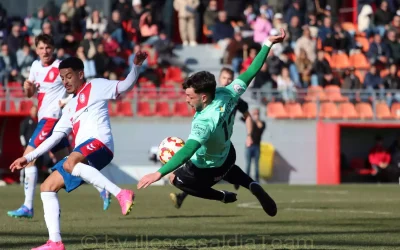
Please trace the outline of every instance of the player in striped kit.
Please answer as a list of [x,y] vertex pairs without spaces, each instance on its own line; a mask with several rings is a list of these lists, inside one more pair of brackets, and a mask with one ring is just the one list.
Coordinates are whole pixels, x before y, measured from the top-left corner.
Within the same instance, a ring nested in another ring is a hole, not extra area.
[[[30,153],[49,137],[50,137],[55,126],[61,116],[61,107],[60,100],[64,101],[70,98],[64,99],[67,94],[60,77],[58,67],[61,61],[54,58],[54,41],[52,37],[42,33],[35,38],[36,52],[39,57],[39,60],[34,61],[31,67],[29,77],[24,83],[24,89],[27,97],[32,98],[37,92],[38,104],[38,124],[25,150],[24,155]],[[8,216],[19,218],[32,218],[34,214],[33,204],[35,189],[37,182],[37,168],[33,160],[25,170],[24,188],[25,198],[23,205],[16,210],[7,212]],[[63,138],[51,151],[59,161],[69,154],[69,143],[67,138]],[[100,195],[103,200],[103,209],[105,210],[109,207],[111,197],[108,192],[103,189],[96,187],[100,193]]]

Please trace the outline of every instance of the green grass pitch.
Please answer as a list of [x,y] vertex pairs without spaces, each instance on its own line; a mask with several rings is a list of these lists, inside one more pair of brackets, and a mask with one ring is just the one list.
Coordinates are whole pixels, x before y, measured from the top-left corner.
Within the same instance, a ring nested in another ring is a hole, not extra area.
[[[231,204],[204,200],[192,197],[187,198],[181,209],[174,209],[168,194],[177,190],[170,186],[157,186],[136,192],[135,206],[129,216],[122,216],[117,201],[113,198],[109,211],[102,211],[102,202],[97,191],[88,184],[69,194],[61,190],[59,194],[61,206],[61,232],[66,249],[160,249],[165,250],[212,249],[375,249],[400,249],[400,187],[396,185],[352,185],[330,186],[304,186],[266,185],[265,187],[278,204],[278,215],[273,218],[267,216],[259,206],[256,199],[245,189],[241,188],[238,192],[238,202]],[[43,217],[43,211],[38,189],[35,202],[35,215],[33,219],[18,219],[7,217],[6,212],[19,206],[23,200],[23,190],[21,186],[0,187],[0,249],[28,249],[43,244],[48,237]],[[217,189],[234,190],[232,185],[216,185]]]

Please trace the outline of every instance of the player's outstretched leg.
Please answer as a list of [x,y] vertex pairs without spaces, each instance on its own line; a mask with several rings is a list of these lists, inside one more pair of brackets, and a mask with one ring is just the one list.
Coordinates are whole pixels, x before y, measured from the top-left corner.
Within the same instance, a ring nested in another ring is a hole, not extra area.
[[[15,210],[9,211],[7,212],[8,216],[16,218],[32,218],[34,214],[33,204],[36,184],[37,184],[37,168],[34,164],[36,162],[32,162],[25,168],[24,189],[25,198],[24,203],[21,207]],[[28,146],[25,151],[24,155],[34,150],[34,148],[30,146]]]
[[184,192],[180,192],[182,193],[170,193],[170,197],[175,207],[178,209],[182,206],[184,200],[187,196],[188,194]]
[[60,189],[64,187],[64,180],[62,176],[58,171],[54,171],[41,185],[41,198],[43,203],[43,207],[45,222],[48,229],[49,236],[49,240],[43,245],[31,250],[65,250],[65,246],[62,242],[60,230],[60,206],[58,198],[57,193]]
[[[241,187],[240,186],[239,184],[234,184],[234,189],[237,190]],[[235,164],[235,167],[239,167],[240,169],[240,167]]]
[[[187,184],[184,182],[187,180],[182,180],[183,177],[173,174],[170,175],[170,180],[173,185],[184,192],[188,195],[191,195],[200,198],[211,200],[215,200],[220,201],[224,203],[231,203],[236,201],[237,199],[236,198],[237,194],[223,190],[216,190],[210,187],[197,185]],[[175,171],[175,173],[180,173],[176,171]]]
[[240,167],[234,165],[230,170],[224,177],[223,179],[233,184],[237,184],[250,190],[252,194],[256,196],[263,208],[266,213],[271,216],[275,216],[277,213],[277,207],[275,202],[261,186],[245,173],[244,173]]
[[[73,176],[79,177],[86,182],[91,184],[95,186],[106,190],[116,197],[119,202],[123,215],[128,215],[132,209],[134,197],[134,192],[130,190],[124,190],[120,188],[109,180],[97,169],[93,167],[83,163],[87,159],[79,151],[75,151],[70,154],[67,160],[63,164],[63,170],[69,173]],[[97,155],[88,155],[87,157],[95,166],[98,160],[102,158]],[[106,166],[111,160],[110,158],[108,162],[102,161]],[[102,163],[98,163],[99,166]]]
[[103,201],[103,210],[105,211],[109,208],[111,201],[111,196],[109,192],[105,189],[100,187],[94,186],[99,192],[100,194],[100,196]]

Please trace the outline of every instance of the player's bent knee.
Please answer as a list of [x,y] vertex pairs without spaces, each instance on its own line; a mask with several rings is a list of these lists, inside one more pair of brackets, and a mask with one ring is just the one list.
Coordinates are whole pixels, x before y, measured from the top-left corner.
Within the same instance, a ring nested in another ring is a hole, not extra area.
[[169,177],[169,181],[171,185],[175,185],[173,183],[175,176],[175,174],[171,173]]
[[40,191],[43,192],[58,192],[60,188],[57,187],[60,186],[56,184],[58,183],[52,182],[48,181],[50,182],[45,182],[40,185]]
[[72,173],[73,169],[76,164],[73,162],[68,160],[68,159],[63,163],[63,167],[66,172],[71,173]]

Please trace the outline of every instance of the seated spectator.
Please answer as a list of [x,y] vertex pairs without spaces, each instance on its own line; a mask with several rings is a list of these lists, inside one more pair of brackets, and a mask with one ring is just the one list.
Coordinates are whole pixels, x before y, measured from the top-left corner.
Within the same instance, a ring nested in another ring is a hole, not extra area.
[[16,53],[23,45],[25,40],[25,36],[22,34],[20,24],[14,24],[12,27],[11,32],[12,33],[8,35],[7,40],[8,48],[11,54],[12,53]]
[[45,34],[52,36],[53,36],[55,47],[56,48],[61,48],[62,46],[62,42],[64,41],[64,37],[61,35],[55,33],[53,28],[50,22],[47,21],[43,23],[42,29],[42,33]]
[[301,77],[301,81],[303,84],[303,86],[307,86],[311,84],[311,76],[313,63],[309,59],[305,50],[304,49],[300,49],[300,54],[296,57],[296,61],[295,64],[299,73]]
[[249,54],[248,56],[244,56],[242,65],[241,69],[241,73],[242,72],[246,71],[253,61],[257,54],[257,49],[255,48],[250,48]]
[[97,45],[97,52],[93,58],[95,65],[97,76],[97,77],[111,79],[115,79],[117,78],[115,74],[113,72],[114,67],[115,67],[110,57],[105,53],[104,49],[104,45],[101,43]]
[[30,47],[28,43],[24,43],[23,48],[18,50],[16,54],[17,62],[18,67],[20,72],[20,78],[21,76],[20,82],[24,82],[29,76],[30,68],[35,59],[35,57],[30,49]]
[[3,86],[7,86],[8,82],[15,81],[17,80],[18,76],[18,68],[17,61],[15,53],[12,53],[9,49],[7,44],[3,44],[1,47],[0,58],[1,63],[0,64],[0,75],[2,78],[0,80],[3,85]]
[[95,78],[96,74],[95,62],[92,60],[90,60],[86,57],[85,53],[84,48],[83,46],[79,46],[76,53],[76,57],[77,57],[82,60],[82,61],[84,65],[84,72],[85,78],[89,80]]
[[29,19],[27,27],[28,29],[28,34],[31,36],[35,36],[39,35],[42,31],[42,26],[46,18],[44,14],[44,10],[42,8],[38,10],[36,14],[35,14]]
[[242,38],[242,36],[240,32],[236,32],[234,36],[234,39],[230,40],[230,41],[226,49],[224,59],[224,64],[232,64],[232,66],[234,73],[238,74],[239,73],[241,69],[241,65],[243,61],[243,58],[244,52],[248,47],[244,42]]
[[234,30],[227,18],[227,15],[225,11],[219,11],[218,16],[218,20],[215,25],[214,27],[213,36],[213,40],[215,43],[219,43],[221,47],[223,47],[224,50],[227,45],[229,41],[233,36],[234,34]]
[[266,13],[261,13],[257,18],[252,27],[254,31],[254,36],[253,38],[254,42],[262,44],[268,36],[272,28],[272,26],[270,22],[267,18]]
[[286,23],[290,23],[293,17],[296,16],[299,18],[299,24],[300,26],[304,24],[304,12],[301,10],[300,6],[300,2],[299,0],[295,0],[291,2],[293,3],[292,4],[287,11],[285,17],[285,21]]
[[[389,74],[383,79],[383,83],[384,87],[385,88],[387,93],[386,96],[386,100],[389,107],[391,106],[393,100],[394,98],[396,102],[400,102],[400,93],[396,92],[400,90],[400,79],[397,74],[398,73],[398,69],[396,65],[397,64],[392,64],[389,69]],[[394,90],[392,91],[387,91],[389,90]]]
[[66,53],[64,49],[62,48],[58,48],[57,51],[56,57],[57,59],[62,61],[63,60],[69,57],[70,57],[70,55]]
[[392,30],[396,32],[396,37],[399,37],[400,35],[400,14],[398,10],[396,14],[393,18],[393,20],[389,26],[389,30]]
[[93,58],[96,53],[96,50],[97,44],[100,42],[96,39],[94,39],[94,31],[90,29],[87,29],[83,40],[80,45],[83,46],[85,55],[89,60]]
[[348,32],[342,29],[341,24],[337,23],[336,22],[333,26],[333,32],[332,36],[328,37],[323,44],[324,46],[328,46],[332,47],[334,51],[349,53],[350,51],[354,46],[354,44],[352,38]]
[[66,0],[61,6],[60,13],[65,13],[70,21],[71,19],[72,21],[73,16],[74,18],[75,10],[75,0]]
[[118,10],[114,10],[112,13],[111,19],[109,21],[107,25],[106,29],[109,34],[111,34],[111,37],[117,41],[119,45],[123,45],[125,36],[124,31],[122,26],[122,22],[121,18],[120,13]]
[[[362,88],[362,84],[358,76],[355,75],[355,69],[353,66],[352,68],[345,70],[343,77],[344,78],[343,83],[341,87],[344,95],[349,97],[351,101],[359,102],[361,101],[360,97],[360,93]],[[354,90],[359,90],[354,93],[353,95]]]
[[85,28],[86,23],[86,19],[92,11],[90,7],[90,6],[87,5],[86,0],[77,0],[76,2],[76,6],[73,18],[71,20],[74,32],[82,33],[83,32],[83,28]]
[[307,22],[306,22],[310,30],[311,37],[313,38],[317,38],[318,36],[318,26],[317,19],[316,15],[312,12],[308,14],[308,18]]
[[391,60],[390,60],[391,62],[396,64],[400,64],[400,44],[396,36],[396,32],[392,30],[389,30],[387,34],[387,38],[386,45],[387,43],[390,50]]
[[158,33],[158,26],[154,23],[150,12],[146,12],[141,16],[140,23],[141,43],[146,44],[153,45],[155,41],[159,40]]
[[379,33],[382,38],[385,34],[385,26],[389,25],[393,18],[393,13],[389,10],[387,1],[382,1],[380,5],[380,8],[377,9],[374,16],[374,21],[375,27]]
[[389,178],[387,169],[390,163],[391,159],[391,157],[389,153],[383,146],[383,139],[381,136],[377,136],[375,140],[376,140],[375,146],[370,150],[370,152],[368,156],[369,162],[374,171],[378,178],[378,181],[385,181]]
[[103,34],[107,27],[107,23],[108,24],[106,19],[101,17],[100,14],[101,13],[97,10],[94,10],[91,14],[91,16],[86,19],[86,27],[87,31],[89,29],[93,30],[93,38],[101,38]]
[[117,67],[124,66],[125,64],[125,60],[122,58],[118,56],[118,55],[120,51],[121,50],[119,45],[111,36],[106,30],[103,35],[103,39],[102,41],[104,52],[107,56],[111,58],[115,66],[116,65]]
[[275,50],[275,46],[273,46],[268,57],[267,57],[268,71],[270,74],[273,80],[276,81],[277,76],[280,74],[284,65],[280,58],[276,55]]
[[389,62],[389,58],[391,57],[390,49],[388,45],[386,43],[382,42],[382,38],[379,34],[375,34],[373,42],[370,45],[368,52],[367,51],[367,56],[371,64],[385,65]]
[[300,54],[301,50],[304,50],[306,54],[308,59],[312,62],[314,62],[316,58],[316,43],[314,39],[311,36],[310,30],[308,26],[304,26],[303,29],[303,35],[297,40],[295,48],[294,47],[295,54],[297,57],[301,55]]
[[318,38],[322,41],[320,42],[324,43],[325,39],[332,36],[333,31],[332,30],[332,22],[330,17],[325,17],[323,20],[323,25],[319,27],[318,32]]
[[287,67],[283,67],[281,73],[277,78],[277,88],[281,95],[282,99],[286,102],[291,102],[295,100],[295,96],[296,90],[294,83],[291,79],[289,74],[289,70]]
[[288,33],[290,41],[290,45],[292,49],[294,49],[296,45],[296,41],[301,37],[303,31],[300,25],[300,22],[299,17],[295,16],[293,16],[288,27]]
[[116,10],[120,13],[122,22],[123,21],[126,21],[130,19],[131,17],[132,5],[132,1],[122,0],[118,0],[115,4],[112,9],[115,10]]
[[332,70],[330,66],[328,61],[325,58],[324,53],[326,53],[322,50],[319,50],[317,54],[317,58],[314,63],[313,66],[313,75],[311,81],[312,81],[312,85],[318,85],[323,86],[325,85],[325,81],[329,81],[332,80]]
[[247,25],[251,26],[256,19],[257,17],[257,15],[255,14],[253,6],[250,4],[249,3],[244,11],[244,15],[246,20]]
[[277,13],[274,15],[273,22],[273,28],[277,30],[280,30],[282,28],[285,30],[287,30],[287,24],[284,22],[282,13]]
[[217,1],[215,0],[211,0],[204,14],[204,24],[211,33],[211,36],[214,29],[215,24],[218,16],[218,10]]
[[370,94],[373,94],[375,90],[379,90],[379,97],[382,101],[384,99],[385,95],[385,90],[382,79],[377,71],[376,65],[372,64],[369,71],[366,75],[364,81],[364,88],[368,90]]

